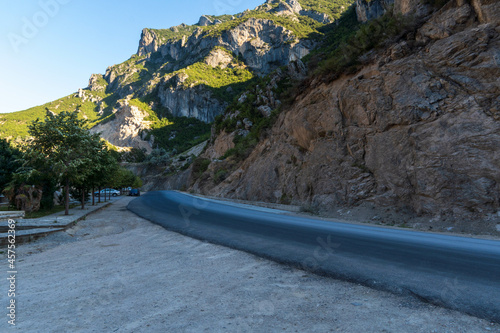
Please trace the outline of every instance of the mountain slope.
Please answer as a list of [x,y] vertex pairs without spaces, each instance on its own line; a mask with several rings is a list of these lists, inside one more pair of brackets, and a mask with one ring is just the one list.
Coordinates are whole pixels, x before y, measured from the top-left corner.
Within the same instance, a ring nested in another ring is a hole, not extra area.
[[[329,59],[320,67],[322,75],[314,76],[303,82],[293,103],[278,116],[272,129],[259,136],[260,140],[252,145],[241,145],[247,140],[242,130],[253,131],[241,121],[235,125],[232,119],[239,121],[239,114],[234,109],[225,115],[219,134],[213,137],[204,157],[213,160],[203,175],[192,179],[193,190],[212,195],[259,201],[290,203],[333,211],[341,207],[369,203],[406,209],[421,214],[437,215],[443,218],[462,218],[465,222],[477,217],[493,232],[499,219],[496,213],[500,208],[500,181],[498,169],[500,162],[500,80],[499,54],[500,50],[499,3],[494,1],[450,1],[439,10],[419,2],[413,2],[414,11],[408,2],[395,0],[395,8],[410,8],[409,14],[421,13],[413,29],[405,30],[378,46],[366,47],[381,33],[390,36],[391,20],[382,18],[360,30],[350,44],[332,51],[332,55],[357,55],[359,50],[365,50],[347,67],[347,74],[331,73],[336,68]],[[266,104],[255,102],[255,108]]]
[[[214,121],[245,88],[276,69],[305,56],[314,48],[323,34],[322,29],[339,17],[351,4],[353,0],[322,1],[296,0],[268,0],[265,4],[236,15],[202,16],[196,25],[182,25],[165,29],[144,29],[139,44],[138,52],[125,62],[109,67],[104,75],[93,75],[87,88],[81,91],[69,102],[58,107],[54,102],[19,113],[0,116],[0,120],[10,124],[0,132],[2,137],[19,139],[27,135],[26,124],[38,117],[43,117],[46,108],[55,113],[82,108],[82,115],[94,121],[94,125],[105,122],[97,128],[107,127],[103,137],[118,147],[136,147],[169,146],[164,142],[157,142],[145,133],[154,129],[157,137],[172,131],[167,127],[184,121],[182,117],[194,118],[208,123]],[[131,114],[120,116],[120,112],[132,100],[139,100],[139,118],[134,120]],[[122,123],[126,119],[138,124],[145,118],[149,123],[131,127]],[[207,132],[192,136],[204,136]],[[148,137],[148,141],[141,140]]]

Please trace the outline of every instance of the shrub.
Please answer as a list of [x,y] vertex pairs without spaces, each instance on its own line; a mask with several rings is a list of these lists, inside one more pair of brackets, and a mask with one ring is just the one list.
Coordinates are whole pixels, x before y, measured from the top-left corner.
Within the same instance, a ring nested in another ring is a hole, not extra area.
[[217,171],[214,176],[214,183],[217,184],[218,184],[225,180],[229,172],[227,171],[229,170],[221,169]]
[[339,76],[343,73],[356,71],[356,67],[360,62],[359,58],[364,54],[371,50],[385,46],[387,43],[392,42],[405,32],[413,28],[413,22],[406,17],[399,15],[395,15],[391,10],[379,18],[372,20],[360,26],[358,30],[354,33],[328,55],[327,59],[321,63],[317,71],[318,74],[329,75],[333,79]]
[[200,158],[195,159],[192,165],[192,171],[196,178],[199,178],[208,168],[211,162],[209,159],[198,157]]

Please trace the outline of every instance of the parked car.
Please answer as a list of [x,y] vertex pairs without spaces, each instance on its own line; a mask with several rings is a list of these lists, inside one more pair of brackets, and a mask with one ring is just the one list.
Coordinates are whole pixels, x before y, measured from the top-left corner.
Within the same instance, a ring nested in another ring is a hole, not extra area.
[[98,196],[102,195],[105,196],[111,196],[115,197],[119,195],[120,195],[120,191],[118,191],[114,189],[107,188],[100,191],[100,192],[98,191],[94,192],[94,195]]
[[138,189],[131,189],[129,192],[128,196],[140,196],[140,190]]

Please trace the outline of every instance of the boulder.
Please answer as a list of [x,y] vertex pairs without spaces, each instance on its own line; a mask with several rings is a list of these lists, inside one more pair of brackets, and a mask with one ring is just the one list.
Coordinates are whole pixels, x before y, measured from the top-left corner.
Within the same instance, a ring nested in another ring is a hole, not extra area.
[[213,24],[213,21],[208,17],[204,15],[200,17],[198,24],[200,26],[208,26]]

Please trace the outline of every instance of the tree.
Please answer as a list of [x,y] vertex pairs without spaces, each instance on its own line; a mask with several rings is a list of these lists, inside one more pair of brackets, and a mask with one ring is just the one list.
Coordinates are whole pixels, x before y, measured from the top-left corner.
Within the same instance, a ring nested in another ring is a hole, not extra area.
[[6,185],[10,183],[13,175],[16,171],[22,164],[20,160],[21,158],[21,154],[19,150],[11,146],[8,141],[4,139],[0,139],[0,191],[6,187]]
[[96,160],[96,157],[102,149],[101,139],[98,134],[90,134],[86,128],[87,120],[78,119],[78,112],[62,112],[57,115],[47,113],[44,123],[37,119],[29,126],[29,133],[33,138],[26,148],[26,159],[28,164],[37,165],[45,165],[52,171],[52,175],[64,186],[65,198],[65,214],[69,215],[69,190],[71,184],[81,184],[90,173],[91,167]]
[[[89,168],[89,172],[85,180],[85,183],[92,188],[92,192],[93,194],[96,187],[100,188],[109,184],[109,180],[113,175],[114,171],[118,168],[118,164],[115,157],[113,156],[113,152],[108,149],[104,141],[101,141],[101,149],[97,149],[97,151],[94,157],[94,161]],[[92,204],[95,205],[95,197],[92,193]],[[101,198],[99,194],[99,203]]]
[[127,187],[131,187],[135,188],[143,186],[142,185],[142,180],[131,171],[123,167],[120,167],[116,172],[112,180],[113,180],[113,184],[112,185],[113,187],[122,189]]

